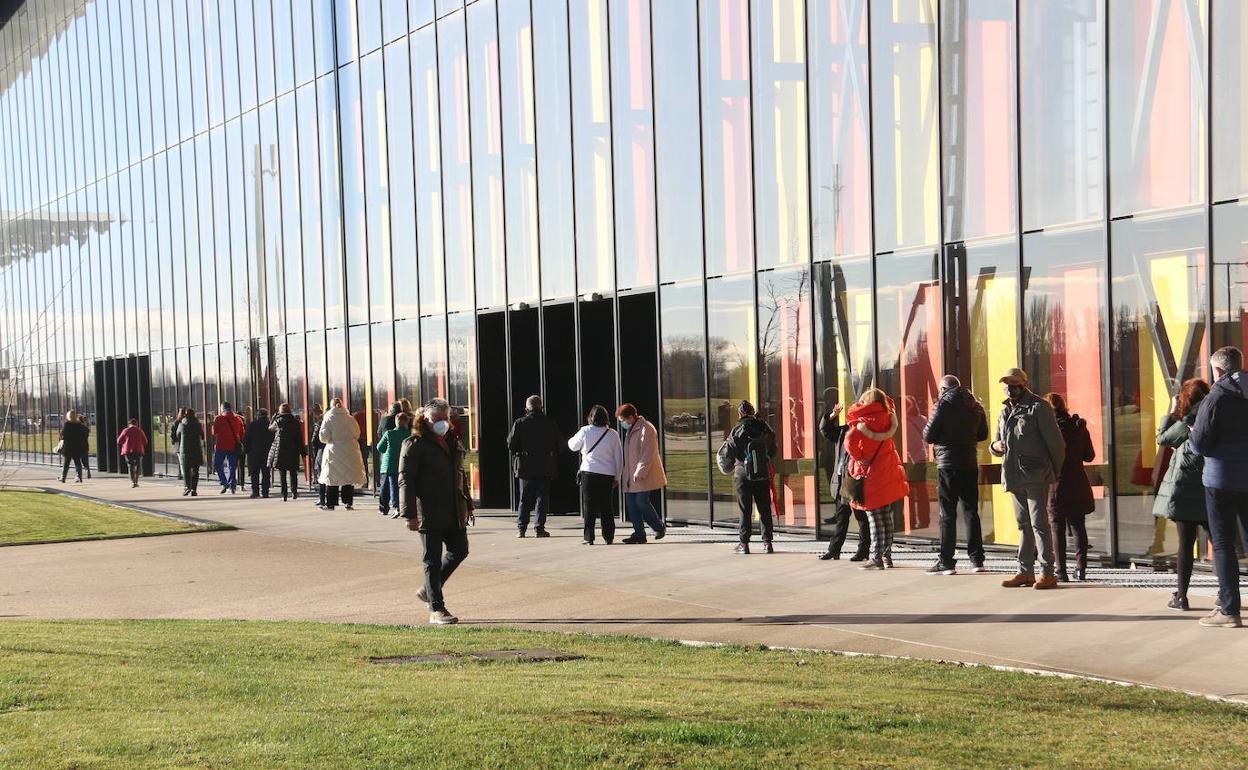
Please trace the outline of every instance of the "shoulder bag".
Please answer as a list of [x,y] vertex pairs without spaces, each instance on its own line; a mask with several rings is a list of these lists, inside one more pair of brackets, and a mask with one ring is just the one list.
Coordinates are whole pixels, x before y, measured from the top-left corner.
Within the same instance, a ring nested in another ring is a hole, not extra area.
[[861,505],[865,505],[865,481],[870,469],[882,448],[884,440],[880,440],[871,462],[867,464],[862,477],[856,477],[847,470],[841,492],[841,496],[843,500]]

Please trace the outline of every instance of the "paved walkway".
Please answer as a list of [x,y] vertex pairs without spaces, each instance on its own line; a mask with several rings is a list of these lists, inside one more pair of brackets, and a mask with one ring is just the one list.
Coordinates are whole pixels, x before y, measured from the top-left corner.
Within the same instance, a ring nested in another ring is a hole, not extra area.
[[[1193,613],[1166,611],[1167,577],[1122,570],[1094,570],[1091,582],[1046,592],[998,587],[1012,565],[1004,556],[989,561],[993,574],[928,577],[931,553],[902,550],[891,572],[861,572],[847,561],[823,562],[812,557],[820,545],[797,537],[778,539],[776,555],[734,556],[730,534],[703,528],[671,529],[665,541],[644,546],[581,546],[578,519],[555,517],[550,539],[516,539],[509,518],[482,515],[472,533],[470,559],[448,586],[448,606],[467,623],[842,650],[994,664],[1082,674],[1248,700],[1248,630],[1203,629],[1195,621],[1212,606],[1207,576],[1193,595]],[[0,548],[0,616],[55,618],[236,618],[410,624],[427,617],[412,595],[420,579],[419,540],[401,522],[379,517],[367,497],[356,511],[320,512],[309,501],[249,500],[244,495],[219,497],[210,481],[199,498],[182,498],[177,482],[151,479],[135,490],[119,477],[105,477],[66,490],[108,500],[237,525],[239,530],[154,538]],[[9,483],[58,487],[49,468],[22,468]]]

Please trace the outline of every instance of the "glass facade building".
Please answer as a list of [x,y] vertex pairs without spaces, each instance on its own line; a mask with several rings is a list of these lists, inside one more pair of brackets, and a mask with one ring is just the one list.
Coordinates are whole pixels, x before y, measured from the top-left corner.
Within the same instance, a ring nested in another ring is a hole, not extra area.
[[[743,397],[756,402],[778,435],[777,496],[781,524],[818,533],[829,514],[828,447],[815,430],[820,413],[874,384],[893,396],[905,421],[897,438],[912,490],[898,514],[900,536],[936,537],[935,467],[921,437],[942,373],[956,373],[999,415],[999,372],[1021,364],[1039,392],[1058,391],[1089,424],[1098,458],[1088,467],[1098,506],[1089,523],[1094,549],[1118,561],[1174,553],[1175,535],[1151,516],[1159,460],[1154,433],[1183,379],[1207,376],[1210,350],[1244,343],[1248,319],[1248,4],[1233,0],[244,0],[28,0],[0,29],[0,366],[8,456],[49,463],[59,417],[71,407],[97,415],[99,433],[129,407],[156,433],[155,473],[173,470],[164,427],[181,404],[212,413],[220,400],[271,408],[286,400],[300,413],[342,395],[373,439],[379,416],[394,399],[448,398],[472,452],[473,482],[484,506],[506,507],[512,499],[504,437],[528,393],[541,393],[566,432],[576,429],[590,405],[630,401],[660,427],[670,484],[661,502],[670,521],[734,522],[730,485],[709,462]],[[983,517],[990,542],[1012,544],[1018,533],[986,447],[981,450]],[[554,505],[574,510],[570,458]]]

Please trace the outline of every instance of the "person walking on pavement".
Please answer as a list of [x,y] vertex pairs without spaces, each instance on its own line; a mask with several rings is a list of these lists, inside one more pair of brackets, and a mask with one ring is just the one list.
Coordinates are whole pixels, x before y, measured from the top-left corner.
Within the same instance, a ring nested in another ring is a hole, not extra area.
[[595,521],[600,522],[603,539],[608,546],[613,543],[615,531],[614,505],[615,493],[623,467],[623,448],[618,433],[610,427],[609,414],[604,406],[594,405],[587,416],[587,423],[567,441],[568,449],[582,454],[578,477],[580,492],[580,504],[583,521],[583,545],[593,545],[595,541]]
[[250,471],[251,491],[250,498],[269,498],[271,483],[271,472],[268,459],[274,440],[274,434],[270,429],[267,409],[261,408],[255,412],[255,418],[247,425],[243,442],[248,467]]
[[1086,516],[1095,511],[1094,495],[1083,464],[1095,460],[1095,452],[1086,421],[1069,411],[1064,397],[1051,391],[1044,397],[1053,407],[1065,448],[1064,460],[1059,470],[1057,482],[1052,486],[1048,502],[1048,510],[1057,567],[1056,576],[1059,583],[1070,582],[1067,566],[1067,528],[1073,533],[1075,540],[1075,581],[1085,581],[1089,541],[1086,526]]
[[842,494],[849,497],[851,506],[866,513],[870,527],[869,559],[858,568],[866,570],[891,568],[894,521],[893,506],[908,495],[909,487],[893,437],[901,426],[894,403],[884,392],[876,388],[868,388],[847,412],[848,431],[844,442],[848,456],[847,478]]
[[303,467],[303,459],[306,454],[302,424],[293,413],[289,403],[284,403],[279,406],[277,415],[268,429],[273,437],[266,464],[272,470],[277,471],[283,503],[290,497],[298,500],[298,476]]
[[66,483],[70,462],[74,462],[76,473],[76,483],[81,483],[83,479],[83,459],[87,454],[89,447],[87,427],[78,421],[76,410],[71,410],[67,413],[65,423],[61,429],[59,438],[62,443],[62,472],[60,478],[61,483]]
[[[175,453],[179,453],[179,445],[180,439],[178,427],[182,420],[186,415],[188,407],[180,407],[168,429],[169,437],[169,442]],[[177,463],[177,476],[178,480],[184,480],[181,464]]]
[[922,433],[925,442],[934,446],[939,504],[940,544],[939,559],[926,572],[930,575],[956,575],[957,516],[960,508],[966,523],[967,535],[967,554],[974,572],[986,572],[981,523],[978,506],[979,488],[978,444],[989,439],[989,427],[985,410],[969,389],[962,387],[957,376],[947,375],[941,379],[941,394]]
[[617,408],[616,416],[625,432],[623,440],[623,468],[621,478],[621,487],[624,494],[626,512],[633,528],[633,534],[623,540],[623,544],[643,544],[647,543],[646,526],[654,530],[654,539],[659,540],[666,536],[666,526],[654,508],[651,498],[651,493],[666,486],[667,481],[662,462],[657,428],[640,414],[632,403],[624,403]]
[[308,444],[309,450],[309,484],[315,486],[317,493],[316,504],[318,508],[325,508],[325,486],[319,482],[324,445],[320,440],[320,430],[323,419],[323,411],[322,406],[318,403],[312,405]]
[[1222,347],[1211,356],[1211,366],[1215,380],[1210,393],[1201,404],[1189,439],[1194,450],[1205,458],[1202,476],[1205,492],[1210,536],[1214,554],[1214,569],[1219,584],[1217,605],[1211,613],[1200,620],[1201,625],[1209,627],[1240,627],[1242,623],[1237,550],[1248,527],[1248,375],[1243,370],[1243,353],[1235,347]]
[[78,422],[83,425],[86,430],[88,438],[88,448],[82,457],[83,466],[88,480],[92,479],[90,464],[90,443],[89,439],[90,427],[88,415],[84,413],[78,413]]
[[[842,494],[848,458],[843,444],[850,425],[841,423],[839,418],[843,409],[841,403],[835,403],[821,417],[819,424],[820,433],[833,447],[833,459],[828,468],[829,480],[829,494],[836,510],[831,520],[832,532],[826,551],[818,555],[821,560],[839,560],[847,535],[851,515],[858,523],[858,544],[854,555],[850,559],[851,563],[865,561],[868,557],[870,538],[869,522],[865,512],[852,508]],[[835,400],[834,390],[829,389],[825,396],[825,405]]]
[[237,489],[236,475],[238,459],[246,427],[240,417],[234,413],[232,406],[229,402],[222,402],[221,413],[211,422],[211,430],[214,444],[213,463],[221,488],[220,493],[236,493]]
[[409,530],[420,532],[423,549],[424,583],[417,593],[417,599],[428,604],[431,624],[444,625],[457,623],[459,619],[446,609],[444,587],[456,568],[467,558],[469,551],[467,528],[474,518],[467,474],[464,467],[465,448],[450,426],[450,405],[443,399],[434,399],[423,407],[408,437],[403,441],[399,456],[399,508]]
[[[1055,574],[1054,553],[1048,510],[1050,487],[1056,483],[1065,459],[1065,444],[1052,406],[1029,389],[1027,373],[1017,368],[1009,368],[999,380],[1007,395],[998,423],[995,439],[989,449],[996,457],[1002,457],[1002,485],[1012,496],[1020,538],[1018,549],[1018,574],[1002,582],[1003,587],[1033,587],[1040,590],[1057,588],[1058,584]],[[1041,563],[1041,576],[1037,579],[1035,572],[1037,558]]]
[[197,490],[201,469],[204,463],[204,444],[205,434],[203,426],[198,419],[193,408],[185,407],[181,412],[183,416],[174,427],[174,432],[177,437],[177,449],[178,462],[184,484],[183,496],[197,496]]
[[403,443],[412,433],[412,414],[400,411],[395,417],[395,425],[381,434],[377,447],[380,458],[379,471],[381,478],[381,485],[378,495],[378,503],[379,513],[384,516],[398,517],[400,513],[399,494],[399,458]]
[[508,447],[511,454],[514,475],[519,481],[519,507],[517,521],[517,537],[526,537],[531,515],[536,514],[536,538],[550,537],[545,527],[548,513],[551,482],[558,472],[558,455],[563,439],[554,421],[545,414],[542,399],[536,395],[527,397],[525,414],[514,422],[508,436]]
[[331,403],[331,408],[324,413],[318,438],[323,445],[319,482],[325,485],[326,491],[325,510],[335,510],[340,497],[347,511],[353,510],[354,493],[355,487],[364,485],[366,478],[359,442],[360,430],[357,420],[345,407],[341,398],[335,398]]
[[731,455],[735,462],[733,472],[734,488],[739,510],[738,543],[734,550],[736,554],[746,555],[750,553],[749,543],[752,533],[754,508],[758,510],[764,553],[773,554],[773,515],[771,501],[771,460],[776,450],[775,434],[767,423],[757,417],[755,407],[748,401],[742,400],[737,407],[738,422],[731,430],[727,443]]
[[1166,607],[1179,611],[1189,611],[1188,591],[1194,564],[1194,554],[1200,528],[1209,529],[1204,482],[1202,478],[1205,459],[1193,449],[1190,441],[1191,429],[1195,422],[1200,404],[1210,392],[1210,386],[1201,379],[1191,379],[1183,383],[1178,394],[1172,399],[1169,414],[1162,420],[1157,436],[1158,446],[1172,448],[1173,453],[1158,490],[1152,511],[1156,517],[1169,519],[1175,523],[1179,542],[1176,561],[1177,588]]
[[121,431],[117,439],[117,443],[121,454],[127,462],[132,488],[137,488],[139,485],[138,480],[141,473],[141,466],[148,440],[147,435],[139,426],[137,418],[129,418],[127,427]]

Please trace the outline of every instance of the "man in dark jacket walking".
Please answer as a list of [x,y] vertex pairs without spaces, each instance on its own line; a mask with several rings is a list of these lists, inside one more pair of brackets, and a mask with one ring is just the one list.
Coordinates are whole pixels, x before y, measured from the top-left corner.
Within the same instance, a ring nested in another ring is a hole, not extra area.
[[739,508],[739,542],[735,549],[736,554],[750,554],[749,543],[752,532],[753,511],[756,506],[759,514],[764,553],[773,553],[773,520],[771,500],[771,461],[776,449],[775,434],[767,423],[757,417],[755,408],[749,401],[741,401],[737,409],[739,421],[729,434],[728,442],[735,464],[733,472],[734,488]]
[[940,509],[940,552],[938,561],[926,572],[931,575],[956,575],[956,534],[958,509],[960,505],[967,527],[967,553],[975,572],[986,572],[981,523],[978,508],[978,444],[988,439],[989,429],[985,410],[969,389],[962,387],[957,376],[947,375],[941,380],[941,394],[923,432],[924,442],[933,445],[937,468],[938,494]]
[[271,478],[268,456],[275,436],[269,429],[268,414],[266,408],[258,409],[253,420],[246,428],[242,442],[247,459],[247,464],[251,471],[251,498],[269,497]]
[[424,585],[417,591],[417,598],[429,605],[431,624],[442,625],[458,623],[458,619],[446,609],[443,591],[445,583],[468,554],[467,528],[473,517],[472,503],[464,466],[465,449],[450,426],[450,408],[448,402],[435,398],[421,410],[422,414],[412,429],[412,435],[403,442],[399,460],[400,515],[407,520],[408,530],[419,531],[423,547]]
[[1248,377],[1243,370],[1243,353],[1235,347],[1223,347],[1212,354],[1211,365],[1215,379],[1210,393],[1201,403],[1190,437],[1191,447],[1205,458],[1202,479],[1204,485],[1210,537],[1214,552],[1214,568],[1219,584],[1217,607],[1200,621],[1201,625],[1213,627],[1241,627],[1241,603],[1237,549],[1244,531],[1248,531],[1248,441]]
[[548,511],[551,482],[558,472],[558,454],[565,441],[554,421],[545,415],[542,400],[538,395],[531,395],[526,401],[526,414],[513,423],[508,438],[508,447],[511,454],[514,475],[519,481],[520,502],[517,520],[518,538],[526,536],[532,513],[536,512],[536,538],[550,537],[545,527]]

